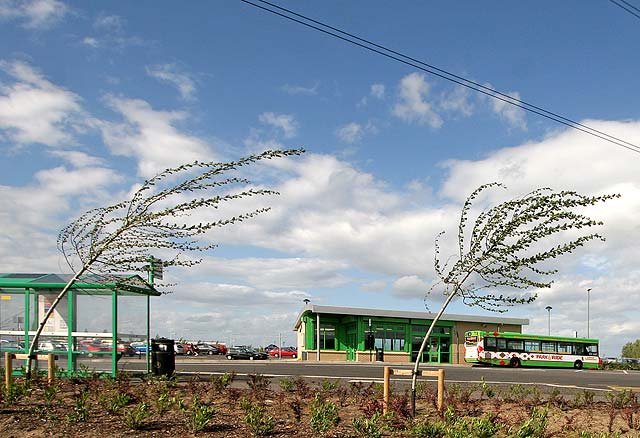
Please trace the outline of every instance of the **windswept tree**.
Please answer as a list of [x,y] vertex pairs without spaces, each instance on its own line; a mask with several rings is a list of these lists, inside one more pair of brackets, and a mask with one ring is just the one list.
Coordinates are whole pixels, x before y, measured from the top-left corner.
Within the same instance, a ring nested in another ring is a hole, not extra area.
[[[117,273],[141,271],[148,262],[154,250],[172,253],[171,258],[162,262],[164,266],[192,266],[199,263],[199,259],[185,258],[185,254],[202,252],[212,249],[216,245],[201,243],[199,238],[214,229],[241,222],[266,212],[269,208],[263,207],[230,216],[216,211],[221,207],[250,197],[277,195],[275,190],[253,187],[248,179],[235,175],[243,168],[263,160],[299,155],[304,149],[270,150],[227,163],[198,161],[167,169],[147,180],[135,191],[129,200],[105,207],[89,210],[63,229],[58,236],[57,244],[74,275],[57,296],[41,321],[29,349],[29,358],[33,357],[40,336],[51,314],[73,284],[86,274],[92,274],[107,281]],[[32,358],[27,365],[28,376],[32,368]]]
[[479,213],[470,229],[470,216],[475,200],[486,189],[505,186],[499,183],[489,183],[479,187],[468,197],[462,208],[457,235],[457,253],[447,258],[446,263],[441,261],[439,241],[444,232],[436,236],[434,268],[439,280],[430,290],[427,295],[437,288],[442,288],[446,299],[426,333],[422,343],[413,369],[412,388],[412,410],[415,415],[416,380],[423,352],[435,325],[453,299],[459,297],[467,306],[477,306],[490,311],[504,312],[506,307],[534,302],[538,295],[527,293],[528,288],[551,288],[552,277],[558,270],[544,267],[546,262],[570,253],[592,240],[606,240],[596,232],[578,235],[573,231],[586,230],[603,224],[584,215],[578,210],[621,196],[617,195],[584,196],[572,191],[554,191],[548,188],[540,188],[524,196],[503,202]]

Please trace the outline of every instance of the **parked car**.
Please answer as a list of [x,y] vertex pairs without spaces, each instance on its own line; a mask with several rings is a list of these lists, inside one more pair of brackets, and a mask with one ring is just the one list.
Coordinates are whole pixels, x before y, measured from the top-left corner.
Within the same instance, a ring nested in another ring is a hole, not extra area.
[[134,356],[135,354],[135,350],[131,345],[123,343],[118,343],[117,346],[117,352],[121,353],[124,356]]
[[130,345],[134,348],[135,354],[139,355],[144,354],[146,354],[147,350],[147,346],[146,342],[142,341],[138,341],[140,342],[132,342]]
[[20,343],[13,341],[4,340],[0,340],[0,349],[1,351],[10,350],[18,350],[23,349],[23,347]]
[[226,356],[229,360],[235,359],[262,360],[268,359],[268,353],[260,352],[253,350],[242,348],[233,347],[228,349]]
[[211,344],[203,343],[199,343],[198,342],[197,347],[199,351],[199,354],[208,355],[221,354],[221,352],[218,347],[215,346]]
[[183,355],[185,354],[185,350],[182,344],[174,343],[174,351],[175,355]]
[[279,348],[277,345],[273,344],[268,344],[263,350],[269,354],[270,354],[272,350],[280,349]]
[[297,350],[289,347],[285,347],[281,349],[277,348],[275,349],[271,349],[268,353],[270,356],[275,357],[284,357],[297,358]]
[[185,355],[194,356],[198,356],[200,353],[199,348],[197,345],[190,343],[183,343],[179,344],[183,349]]

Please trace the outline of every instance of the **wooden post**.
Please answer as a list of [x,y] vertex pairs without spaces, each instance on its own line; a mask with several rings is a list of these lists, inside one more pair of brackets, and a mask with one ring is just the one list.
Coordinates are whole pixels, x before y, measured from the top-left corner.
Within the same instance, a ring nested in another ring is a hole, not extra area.
[[444,396],[444,389],[445,391],[444,382],[444,369],[439,369],[438,372],[438,393],[437,398],[438,396],[437,402],[438,412],[442,412],[443,408]]
[[383,400],[383,414],[386,414],[388,409],[389,396],[390,384],[390,376],[392,372],[391,368],[385,365],[384,369]]
[[55,355],[49,352],[48,357],[48,382],[51,383],[53,382],[55,375]]
[[5,384],[7,391],[10,387],[12,382],[12,376],[13,366],[12,364],[13,354],[9,352],[5,352]]

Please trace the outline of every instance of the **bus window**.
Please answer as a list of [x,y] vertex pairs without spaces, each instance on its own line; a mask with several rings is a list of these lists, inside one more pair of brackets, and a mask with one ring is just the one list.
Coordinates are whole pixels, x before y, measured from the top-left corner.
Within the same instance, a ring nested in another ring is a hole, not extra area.
[[542,352],[545,353],[555,353],[556,351],[556,342],[542,341],[541,346],[542,344]]
[[571,354],[572,354],[572,344],[559,342],[558,345],[558,353]]
[[586,349],[584,344],[575,344],[574,347],[574,354],[577,355],[585,355],[587,354]]
[[507,347],[508,351],[524,351],[524,347],[523,342],[522,340],[508,340],[507,343]]
[[478,336],[475,335],[471,336],[467,335],[465,338],[465,345],[468,347],[473,347],[477,345],[478,340]]
[[496,338],[490,337],[484,339],[484,349],[487,351],[491,351],[495,352],[497,351],[496,344]]
[[596,344],[591,344],[586,346],[587,352],[588,355],[593,356],[598,356],[598,345]]
[[526,340],[528,341],[524,341],[525,351],[528,352],[541,352],[541,350],[540,341]]
[[497,345],[498,351],[505,351],[507,348],[506,343],[506,339],[502,338],[497,338]]

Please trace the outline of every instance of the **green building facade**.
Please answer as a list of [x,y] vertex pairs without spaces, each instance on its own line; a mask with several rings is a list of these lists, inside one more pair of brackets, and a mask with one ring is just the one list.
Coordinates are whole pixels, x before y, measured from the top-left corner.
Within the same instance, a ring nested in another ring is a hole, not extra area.
[[[315,305],[307,304],[301,312],[294,327],[298,340],[298,357],[305,360],[369,362],[379,360],[394,362],[409,362],[415,360],[425,334],[436,314],[425,312],[414,312]],[[464,332],[470,330],[488,330],[522,332],[522,327],[530,322],[526,319],[485,316],[444,314],[436,326],[423,353],[422,363],[464,363]]]

